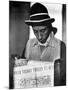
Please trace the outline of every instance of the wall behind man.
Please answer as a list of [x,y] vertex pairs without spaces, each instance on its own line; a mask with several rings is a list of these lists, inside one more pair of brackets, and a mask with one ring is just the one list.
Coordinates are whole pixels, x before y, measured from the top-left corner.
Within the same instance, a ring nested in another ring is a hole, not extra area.
[[29,16],[28,11],[29,11],[30,3],[24,2],[18,2],[10,1],[10,3],[9,8],[10,6],[9,11],[9,44],[10,54],[16,54],[21,55],[22,52],[27,41],[29,37],[29,30],[27,29],[29,29],[27,25],[26,25],[24,21],[25,21],[25,18],[26,20]]
[[14,63],[14,59],[11,58],[11,54],[12,55],[16,54],[21,56],[26,44],[28,39],[29,39],[29,28],[25,23],[25,19],[28,19],[29,15],[29,13],[30,3],[28,2],[23,2],[13,1],[9,1],[9,77],[10,75],[9,82],[9,87],[12,88],[13,88],[13,71]]

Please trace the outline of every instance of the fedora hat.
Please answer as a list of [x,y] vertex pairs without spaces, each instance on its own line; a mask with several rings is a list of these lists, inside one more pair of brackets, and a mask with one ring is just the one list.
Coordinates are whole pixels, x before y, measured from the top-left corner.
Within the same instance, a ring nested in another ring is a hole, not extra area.
[[28,20],[25,20],[25,23],[32,26],[33,25],[44,25],[53,23],[55,20],[54,18],[50,18],[50,16],[49,16],[47,8],[43,5],[39,3],[35,3],[35,5],[34,3],[30,10],[30,16]]

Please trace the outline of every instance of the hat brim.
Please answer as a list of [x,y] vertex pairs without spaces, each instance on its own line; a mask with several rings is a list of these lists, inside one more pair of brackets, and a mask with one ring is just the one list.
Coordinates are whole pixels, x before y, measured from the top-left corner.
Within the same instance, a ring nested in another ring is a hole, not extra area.
[[46,25],[54,22],[56,20],[53,18],[48,18],[50,19],[38,20],[25,20],[25,23],[28,25],[34,26],[41,25]]

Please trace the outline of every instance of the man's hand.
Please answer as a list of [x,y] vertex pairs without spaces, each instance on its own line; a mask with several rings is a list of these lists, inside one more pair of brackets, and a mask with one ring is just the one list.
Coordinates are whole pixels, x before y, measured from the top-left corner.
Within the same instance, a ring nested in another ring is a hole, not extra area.
[[11,56],[11,60],[15,61],[14,62],[14,66],[20,66],[27,65],[28,61],[27,59],[20,58],[22,57],[16,54],[12,54]]
[[20,56],[16,54],[12,54],[11,57],[11,59],[16,60],[22,58]]

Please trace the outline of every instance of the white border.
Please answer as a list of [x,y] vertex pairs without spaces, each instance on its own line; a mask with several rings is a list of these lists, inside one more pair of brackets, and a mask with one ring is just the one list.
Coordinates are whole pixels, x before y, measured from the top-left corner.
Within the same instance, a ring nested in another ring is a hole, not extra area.
[[[29,1],[34,2],[40,2],[53,3],[57,3],[64,4],[62,3],[67,4],[68,2],[68,0],[12,0],[13,1],[24,1],[31,2]],[[11,1],[11,0],[10,0],[10,1]]]
[[[9,71],[8,73],[9,69],[9,60],[8,62],[9,58],[9,44],[8,46],[9,42],[9,4],[8,0],[0,0],[0,90],[7,90],[8,88],[7,89],[8,85],[8,83]],[[64,90],[68,89],[68,86],[65,87],[64,86],[62,87],[53,87],[49,88],[51,87],[45,88],[38,88],[26,89],[29,90],[46,90],[44,89],[51,90],[51,89],[54,90],[60,89]],[[68,3],[68,0],[42,0],[43,1],[41,2],[54,3]],[[36,1],[34,0],[23,0],[26,1],[33,1],[31,2]],[[67,16],[68,14],[68,4],[67,6]],[[24,1],[22,0],[14,0],[17,1]],[[37,1],[41,1],[41,0],[35,0]],[[68,17],[67,19],[67,24],[68,22]],[[67,71],[67,76],[68,76],[68,72]],[[67,46],[68,48],[68,44],[67,42]],[[68,79],[67,77],[67,82],[68,80]],[[68,30],[68,25],[67,28]],[[68,39],[68,34],[67,36]],[[68,31],[66,32],[68,33]],[[68,85],[68,83],[66,84]],[[68,49],[67,50],[68,52]],[[68,69],[68,66],[67,67]]]

